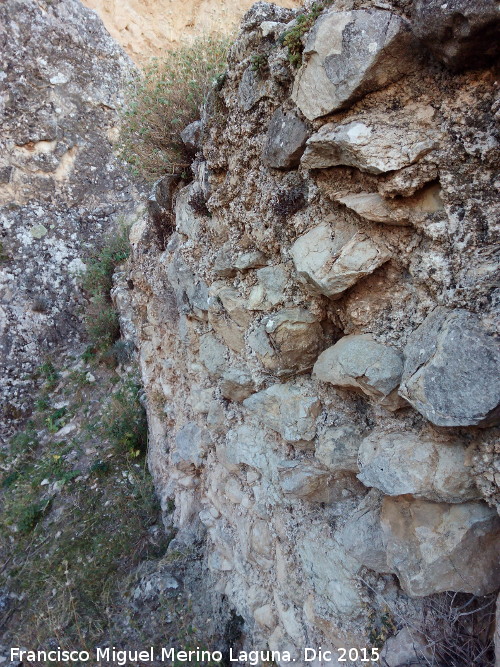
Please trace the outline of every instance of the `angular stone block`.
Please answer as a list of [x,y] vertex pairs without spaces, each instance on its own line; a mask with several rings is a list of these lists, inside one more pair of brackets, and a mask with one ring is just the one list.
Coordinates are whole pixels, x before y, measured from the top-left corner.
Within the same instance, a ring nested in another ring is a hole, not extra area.
[[405,365],[399,393],[430,421],[439,426],[490,426],[500,423],[500,347],[497,340],[485,331],[478,316],[464,309],[450,310],[444,307],[436,307],[410,337],[405,350]]
[[338,298],[348,289],[364,277],[372,273],[380,266],[389,260],[391,255],[385,246],[374,242],[364,233],[340,229],[333,231],[330,225],[325,223],[315,227],[297,239],[290,250],[298,274],[313,290],[331,298]]
[[420,109],[412,109],[412,113],[391,113],[363,115],[342,123],[327,123],[309,138],[301,163],[304,168],[311,169],[323,168],[342,165],[354,167],[368,173],[379,174],[401,169],[416,162],[438,145],[437,133],[432,128],[429,122],[434,110],[428,106]]
[[385,497],[382,504],[381,521],[389,567],[396,573],[405,592],[411,596],[419,597],[447,591],[456,591],[482,596],[497,590],[500,585],[500,552],[498,548],[500,536],[500,518],[495,510],[484,503],[473,501],[461,504],[438,503],[401,497],[395,498]]
[[309,34],[304,51],[304,62],[295,79],[292,98],[306,117],[311,120],[348,106],[368,93],[383,88],[397,80],[415,68],[416,42],[406,21],[396,15],[386,11],[371,9],[340,12],[329,12],[320,17]]
[[410,494],[416,497],[440,502],[457,503],[480,498],[470,470],[465,464],[466,447],[459,442],[443,443],[422,437],[415,433],[401,432],[386,433],[380,430],[376,430],[363,440],[359,449],[359,459],[360,471],[358,478],[365,486],[374,487],[391,496]]
[[245,408],[256,415],[266,426],[279,433],[288,442],[310,441],[314,438],[316,431],[316,419],[321,409],[321,404],[318,398],[309,394],[306,390],[298,386],[287,384],[276,384],[247,398],[243,403]]
[[272,117],[269,126],[262,158],[264,164],[272,168],[283,169],[290,169],[298,166],[309,134],[307,125],[302,121],[292,112],[284,112],[282,108],[279,108]]
[[393,410],[397,409],[404,404],[397,395],[396,390],[399,384],[403,368],[403,357],[397,350],[377,342],[369,334],[345,336],[321,354],[314,367],[313,376],[318,380],[338,386],[360,390],[388,409]]

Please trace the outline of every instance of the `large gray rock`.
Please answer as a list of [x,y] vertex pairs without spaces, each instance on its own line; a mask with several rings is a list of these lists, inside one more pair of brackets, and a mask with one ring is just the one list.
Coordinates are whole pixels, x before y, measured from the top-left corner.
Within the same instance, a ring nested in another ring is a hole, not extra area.
[[416,0],[412,14],[412,27],[415,33],[441,62],[453,70],[483,66],[496,57],[500,51],[499,29],[500,25],[500,13],[497,0],[449,0],[444,3],[439,0]]
[[285,461],[280,463],[278,469],[280,484],[284,495],[289,497],[316,502],[328,502],[329,498],[329,483],[331,479],[331,473],[317,465],[307,461]]
[[264,163],[269,167],[281,169],[290,169],[298,166],[302,155],[309,132],[306,124],[302,121],[292,112],[284,112],[282,108],[279,108],[272,117],[269,126],[262,158]]
[[219,342],[216,337],[211,334],[205,334],[200,337],[199,357],[201,361],[206,368],[210,376],[214,379],[221,377],[227,366],[227,357],[229,352],[226,346]]
[[412,197],[387,200],[377,192],[364,192],[339,196],[337,200],[365,219],[375,222],[398,226],[406,226],[422,222],[427,215],[443,210],[444,206],[441,196],[441,187],[434,183]]
[[500,349],[497,341],[486,332],[477,316],[463,309],[451,311],[443,307],[436,307],[411,336],[405,349],[405,366],[399,393],[430,421],[439,426],[490,426],[500,422]]
[[391,572],[387,564],[387,557],[380,520],[381,506],[383,495],[373,488],[361,501],[342,527],[337,537],[339,543],[343,545],[347,552],[353,554],[358,561],[360,565],[380,573]]
[[190,471],[193,467],[199,467],[206,453],[207,448],[210,442],[210,435],[208,431],[199,427],[195,422],[189,422],[180,429],[175,438],[175,448],[171,456],[171,462],[180,469],[186,472]]
[[247,368],[243,366],[233,366],[224,371],[220,385],[222,395],[229,400],[240,402],[253,393],[255,386],[251,375]]
[[291,442],[309,441],[313,439],[316,433],[316,419],[321,409],[321,404],[318,398],[310,394],[301,387],[289,384],[276,384],[245,399],[243,404],[246,409],[255,414],[266,426],[279,433],[286,441]]
[[192,154],[196,153],[199,148],[201,135],[201,121],[198,120],[191,123],[184,128],[180,133],[181,138],[188,152]]
[[479,498],[480,497],[469,468],[465,464],[466,449],[460,442],[442,443],[419,435],[415,433],[403,432],[386,433],[377,429],[362,441],[359,451],[359,461],[360,471],[358,478],[367,486],[376,488],[391,496],[410,494],[416,497],[437,501],[456,503]]
[[310,169],[323,168],[341,165],[352,166],[369,173],[378,174],[401,169],[414,163],[437,146],[437,136],[428,122],[433,114],[433,108],[423,107],[419,109],[412,109],[412,113],[388,112],[381,114],[362,115],[354,118],[350,117],[348,122],[340,123],[327,123],[309,138],[301,163],[303,167]]
[[316,379],[338,386],[360,390],[388,409],[393,410],[403,405],[396,392],[400,380],[403,368],[403,362],[402,355],[395,349],[377,342],[369,334],[345,336],[322,353],[314,366],[313,375]]
[[285,265],[281,264],[271,266],[267,266],[260,268],[256,271],[257,284],[251,290],[248,299],[248,309],[253,310],[269,310],[280,303],[284,301],[284,292],[289,278],[289,274]]
[[403,497],[395,498],[385,497],[382,504],[381,521],[387,552],[388,566],[396,573],[405,592],[412,596],[424,596],[446,591],[457,591],[481,596],[496,591],[500,585],[500,552],[498,548],[500,536],[500,518],[495,510],[484,503],[473,501],[461,504],[436,503]]
[[279,357],[281,374],[288,373],[300,373],[311,368],[316,360],[320,352],[324,347],[324,337],[322,328],[315,315],[302,308],[288,308],[276,312],[264,319],[265,329],[273,347],[278,353]]
[[382,88],[399,79],[415,67],[415,41],[407,23],[399,17],[386,11],[374,10],[356,10],[344,12],[330,12],[320,17],[309,34],[304,51],[304,62],[295,79],[292,95],[293,100],[308,119],[312,120],[347,106],[368,93]]
[[353,424],[349,424],[337,427],[329,427],[325,428],[318,434],[315,451],[315,457],[330,470],[335,472],[342,471],[359,472],[358,459],[358,452],[362,437],[362,433],[361,429]]
[[238,90],[238,102],[243,111],[248,112],[262,99],[271,95],[271,85],[269,79],[264,79],[257,73],[253,71],[251,67],[248,67],[243,74]]
[[365,234],[340,225],[334,231],[329,224],[324,223],[315,227],[296,240],[290,251],[298,274],[313,290],[331,298],[338,298],[348,289],[364,277],[372,273],[380,266],[390,259],[390,252],[381,243],[376,243]]
[[323,330],[316,316],[303,308],[290,308],[281,310],[264,318],[258,328],[249,337],[249,344],[265,368],[280,377],[287,377],[301,373],[311,368],[325,344]]

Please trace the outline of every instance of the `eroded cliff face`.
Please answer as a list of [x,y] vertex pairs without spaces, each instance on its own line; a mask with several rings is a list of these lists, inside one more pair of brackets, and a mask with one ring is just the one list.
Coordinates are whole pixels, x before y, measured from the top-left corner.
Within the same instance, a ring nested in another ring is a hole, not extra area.
[[[384,650],[387,664],[431,664],[427,644],[443,625],[436,611],[449,591],[478,596],[493,595],[499,586],[498,448],[499,356],[495,327],[498,309],[494,280],[498,206],[495,190],[498,147],[493,128],[498,111],[491,60],[495,46],[488,39],[496,19],[490,2],[456,9],[460,3],[338,3],[324,12],[306,37],[302,67],[293,69],[279,39],[295,15],[262,1],[248,11],[230,55],[227,74],[206,105],[190,184],[168,175],[153,188],[149,218],[132,227],[133,263],[114,296],[132,302],[150,423],[150,464],[166,515],[179,529],[175,544],[200,547],[215,597],[225,597],[245,622],[246,645],[256,648],[289,649],[300,662],[300,647],[376,646],[392,635]],[[260,71],[251,67],[260,53]],[[474,61],[475,49],[487,60]]]
[[9,0],[0,5],[0,38],[2,54],[1,93],[2,126],[0,140],[0,362],[2,369],[0,381],[0,441],[14,430],[16,425],[29,414],[34,384],[33,371],[44,361],[47,354],[58,355],[77,346],[82,340],[81,312],[84,301],[77,277],[85,268],[86,257],[119,218],[126,219],[140,202],[140,196],[123,166],[113,155],[112,142],[117,133],[119,108],[123,103],[122,91],[124,82],[131,75],[134,65],[107,32],[98,17],[75,0],[48,2],[19,2]]
[[[192,43],[198,36],[214,33],[231,34],[236,31],[243,14],[254,3],[250,0],[94,0],[84,0],[83,4],[97,12],[109,32],[134,60],[139,63],[146,61],[152,57],[161,57],[163,50],[174,48],[181,43]],[[299,7],[301,3],[297,0],[282,0],[279,4],[285,7]]]

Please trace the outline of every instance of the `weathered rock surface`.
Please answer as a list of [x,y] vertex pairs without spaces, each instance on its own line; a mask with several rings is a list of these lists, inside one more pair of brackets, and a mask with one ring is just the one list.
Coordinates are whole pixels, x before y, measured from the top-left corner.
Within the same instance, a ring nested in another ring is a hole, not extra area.
[[2,66],[1,85],[2,126],[0,136],[0,364],[0,442],[5,443],[13,425],[29,416],[35,383],[33,375],[49,354],[60,358],[83,342],[81,315],[84,302],[79,275],[85,271],[90,248],[99,246],[118,219],[132,221],[138,208],[139,193],[123,166],[114,156],[111,143],[118,133],[118,110],[123,104],[122,83],[133,71],[132,63],[106,31],[98,17],[75,0],[43,4],[30,0],[20,3],[9,0],[0,4]]
[[440,185],[431,185],[412,197],[403,199],[387,200],[378,193],[364,193],[350,194],[339,197],[338,201],[346,206],[365,219],[375,222],[398,226],[405,226],[422,222],[428,214],[435,213],[443,210],[444,206],[440,196],[441,190]]
[[240,366],[235,366],[225,370],[222,375],[221,388],[221,392],[224,397],[230,400],[241,402],[255,391],[255,385],[251,375],[246,367]]
[[381,244],[374,243],[366,234],[358,232],[353,234],[350,229],[340,226],[333,231],[332,227],[328,224],[321,224],[297,239],[290,250],[297,272],[314,290],[331,298],[337,298],[362,278],[372,273],[390,258],[390,252]]
[[186,148],[190,153],[195,154],[199,147],[200,143],[201,121],[194,121],[187,126],[181,131],[180,135],[183,142]]
[[369,334],[345,336],[321,354],[314,366],[313,376],[318,380],[338,386],[360,390],[388,409],[395,410],[403,404],[397,395],[397,391],[403,369],[403,362],[402,355],[394,349],[377,342]]
[[252,395],[243,402],[245,408],[256,415],[265,425],[281,434],[286,441],[293,442],[309,441],[314,438],[316,431],[316,419],[321,409],[321,404],[317,397],[310,394],[305,390],[298,386],[290,384],[276,384],[267,389]]
[[428,501],[386,497],[382,503],[381,520],[387,552],[388,565],[397,575],[404,590],[411,596],[423,596],[449,590],[484,595],[496,591],[500,583],[500,554],[498,550],[498,541],[500,537],[500,518],[494,509],[488,507],[485,503],[473,501],[461,504],[432,503]]
[[318,435],[315,452],[315,457],[331,471],[342,471],[359,472],[358,459],[358,453],[362,438],[362,429],[352,424],[338,427],[328,427],[322,430]]
[[320,17],[308,36],[304,51],[304,63],[296,77],[292,94],[293,100],[308,119],[312,120],[344,107],[370,92],[380,89],[397,80],[415,68],[415,46],[409,25],[398,16],[389,12],[371,9],[346,12],[330,12]]
[[263,163],[272,168],[283,169],[289,169],[298,166],[305,148],[305,144],[309,134],[307,125],[302,121],[292,112],[285,112],[280,108],[274,114],[269,125],[266,141],[262,157]]
[[474,425],[485,427],[498,423],[500,419],[500,351],[498,343],[483,327],[479,318],[472,313],[461,309],[451,311],[441,306],[432,311],[412,335],[405,350],[405,366],[400,390],[400,394],[430,421],[440,426],[463,426]]
[[381,573],[392,571],[387,562],[387,555],[380,518],[381,505],[383,496],[378,490],[372,489],[361,501],[349,517],[338,535],[338,541],[344,544],[349,553],[353,554],[360,565]]
[[312,368],[320,352],[324,346],[324,337],[322,328],[315,315],[304,309],[299,308],[281,309],[262,321],[272,347],[276,352],[279,375],[297,374]]
[[315,169],[341,165],[351,166],[370,173],[379,174],[404,168],[416,162],[438,145],[437,138],[430,122],[434,113],[432,108],[421,107],[413,110],[411,116],[408,110],[404,114],[392,112],[376,115],[360,116],[343,123],[327,123],[308,139],[306,149],[301,161],[302,166],[308,169]]
[[331,479],[331,474],[327,471],[318,466],[308,462],[299,462],[292,461],[281,463],[278,469],[281,487],[285,496],[316,502],[328,502],[329,496],[329,483]]
[[465,0],[453,0],[443,3],[438,0],[417,0],[412,11],[412,26],[415,33],[441,62],[452,70],[480,67],[493,60],[500,52],[498,34],[500,27],[500,20],[498,4],[495,0],[478,0],[472,3]]
[[406,432],[385,433],[376,430],[363,440],[359,449],[359,460],[360,472],[358,477],[367,487],[375,487],[390,496],[410,494],[416,497],[436,501],[455,503],[480,498],[479,493],[474,483],[470,469],[465,465],[466,449],[460,442],[438,442],[417,434]]

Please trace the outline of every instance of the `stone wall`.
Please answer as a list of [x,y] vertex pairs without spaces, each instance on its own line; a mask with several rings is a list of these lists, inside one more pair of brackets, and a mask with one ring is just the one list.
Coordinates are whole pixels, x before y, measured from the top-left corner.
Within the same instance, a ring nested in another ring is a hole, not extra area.
[[[206,103],[191,183],[168,175],[152,189],[149,217],[132,228],[133,259],[125,282],[115,288],[116,299],[132,299],[150,422],[150,464],[167,518],[175,500],[176,545],[200,543],[215,596],[224,597],[244,620],[246,646],[290,650],[296,657],[303,646],[343,647],[385,643],[385,664],[441,664],[426,645],[441,618],[432,614],[447,591],[483,597],[499,589],[499,356],[495,327],[498,316],[495,240],[498,229],[498,145],[493,126],[499,112],[491,61],[495,54],[494,26],[498,26],[493,2],[338,2],[322,14],[304,40],[303,64],[294,70],[279,39],[294,18],[294,13],[260,1],[246,15],[230,55],[227,75]],[[260,53],[261,70],[251,67]]]

